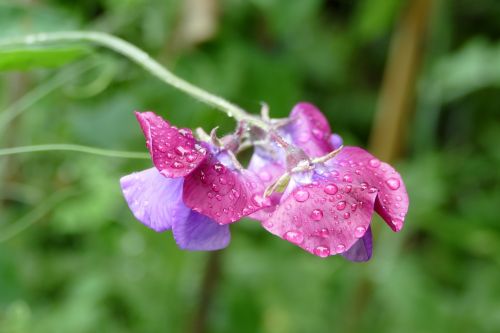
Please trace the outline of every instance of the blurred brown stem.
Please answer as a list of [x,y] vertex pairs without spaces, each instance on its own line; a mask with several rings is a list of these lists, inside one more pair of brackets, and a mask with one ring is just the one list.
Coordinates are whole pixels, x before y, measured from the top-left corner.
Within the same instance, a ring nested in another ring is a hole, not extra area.
[[[416,83],[424,50],[424,46],[433,0],[411,0],[403,11],[392,37],[390,48],[376,112],[370,139],[370,151],[384,161],[392,162],[403,152],[406,144],[406,129],[413,107]],[[359,319],[365,311],[373,296],[375,287],[371,276],[365,273],[354,292],[354,298],[347,316],[346,332],[359,332]],[[374,232],[378,229],[378,225],[373,225]]]
[[415,95],[415,86],[424,49],[424,44],[433,0],[412,0],[402,15],[401,19],[393,35],[381,89],[370,140],[370,150],[379,158],[386,161],[394,161],[405,147],[405,132],[410,114],[413,108],[413,103]]
[[207,320],[211,304],[217,287],[217,283],[221,274],[221,251],[216,251],[208,253],[208,258],[204,272],[204,274],[199,293],[199,298],[196,310],[195,310],[193,318],[193,325],[190,331],[192,333],[203,333],[207,332]]

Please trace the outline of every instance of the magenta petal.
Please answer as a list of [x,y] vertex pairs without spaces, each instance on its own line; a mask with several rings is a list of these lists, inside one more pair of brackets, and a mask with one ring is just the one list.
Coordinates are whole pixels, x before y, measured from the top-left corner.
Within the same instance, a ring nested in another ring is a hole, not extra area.
[[296,105],[293,109],[290,115],[292,122],[285,130],[291,134],[294,143],[305,151],[309,156],[314,157],[325,155],[332,150],[329,141],[331,133],[330,127],[327,120],[321,112],[321,111],[311,104],[302,102]]
[[372,254],[373,238],[372,234],[371,227],[369,227],[364,236],[360,239],[347,251],[341,254],[346,258],[351,261],[358,262],[362,262],[367,261],[371,258]]
[[163,177],[155,167],[147,170],[122,177],[120,181],[123,194],[132,212],[137,219],[145,225],[158,232],[164,231],[170,229],[175,220],[184,220],[191,210],[183,204],[182,199],[183,179],[171,179]]
[[147,146],[150,152],[152,160],[157,169],[166,177],[173,178],[178,177],[182,177],[192,172],[205,158],[208,150],[197,142],[190,129],[178,129],[152,112],[144,112],[142,113],[136,112],[136,116],[145,135]]
[[344,252],[356,243],[358,239],[364,236],[369,227],[372,215],[376,193],[371,193],[363,190],[358,186],[353,186],[348,193],[342,192],[342,184],[330,179],[322,178],[306,186],[299,186],[289,195],[263,225],[268,231],[294,244],[317,256],[324,257]]
[[262,208],[264,203],[260,194],[264,191],[262,184],[256,176],[247,171],[241,171],[232,170],[221,163],[213,156],[209,156],[196,170],[185,178],[183,198],[185,204],[194,210],[213,219],[218,223],[222,224],[226,224],[234,222]]
[[357,147],[345,147],[335,158],[327,163],[332,175],[344,183],[345,186],[360,186],[368,192],[377,192],[377,199],[375,205],[375,210],[395,232],[402,229],[409,204],[408,195],[401,176],[388,164],[380,161],[364,150]]
[[174,221],[172,228],[173,234],[176,242],[181,249],[196,251],[210,251],[224,248],[230,243],[230,236],[229,225],[220,225],[208,217],[191,210],[191,211],[187,219],[179,220]]

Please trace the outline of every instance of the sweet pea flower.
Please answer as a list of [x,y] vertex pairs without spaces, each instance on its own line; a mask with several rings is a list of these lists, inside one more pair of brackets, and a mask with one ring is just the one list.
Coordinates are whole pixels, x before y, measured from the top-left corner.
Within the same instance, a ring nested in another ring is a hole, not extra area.
[[[389,165],[380,161],[363,149],[355,147],[345,147],[333,158],[316,163],[309,162],[341,147],[342,141],[338,135],[332,134],[327,120],[317,108],[307,103],[299,103],[291,112],[289,124],[279,130],[280,135],[301,149],[311,159],[302,171],[292,173],[286,190],[281,194],[275,193],[271,196],[272,205],[251,216],[260,220],[265,229],[281,238],[290,242],[319,257],[327,257],[338,253],[353,261],[368,261],[372,254],[372,235],[370,225],[373,212],[376,211],[395,232],[401,230],[409,205],[408,195],[400,175]],[[279,153],[277,146],[268,145],[266,149],[262,148],[256,149],[248,167],[269,185],[278,179],[277,175],[290,169],[285,156]]]
[[238,168],[230,158],[230,152],[206,142],[197,141],[189,129],[178,129],[152,112],[136,112],[136,116],[144,133],[154,166],[155,167],[126,176],[121,179],[122,192],[134,216],[146,226],[158,232],[172,230],[175,241],[181,249],[194,250],[216,250],[226,247],[230,240],[229,224],[260,209],[261,202],[259,195],[263,189],[261,181],[249,171]]

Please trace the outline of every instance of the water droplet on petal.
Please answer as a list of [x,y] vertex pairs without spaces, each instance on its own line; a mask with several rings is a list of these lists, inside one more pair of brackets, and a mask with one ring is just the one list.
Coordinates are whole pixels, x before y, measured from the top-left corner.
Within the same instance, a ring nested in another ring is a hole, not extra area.
[[317,246],[313,251],[315,255],[316,255],[323,258],[327,257],[330,255],[330,251],[329,247],[325,246]]
[[227,183],[227,179],[224,177],[220,177],[219,179],[219,183],[222,185],[226,185]]
[[216,163],[213,167],[213,168],[216,172],[220,174],[225,172],[225,167],[220,163]]
[[378,191],[379,190],[375,187],[370,187],[368,190],[369,193],[374,193]]
[[345,201],[341,201],[339,202],[338,202],[336,206],[337,210],[341,211],[345,209],[346,205],[346,202]]
[[308,191],[303,189],[299,189],[294,193],[294,197],[296,201],[301,202],[302,202],[306,201],[309,197],[309,193]]
[[344,177],[342,178],[344,182],[352,183],[353,180],[351,176],[349,175],[344,175]]
[[343,214],[344,219],[349,219],[350,218],[350,214],[351,213],[347,212]]
[[367,228],[360,226],[355,229],[355,233],[354,233],[356,238],[359,238],[363,237],[366,231],[366,229]]
[[319,231],[319,235],[324,238],[328,237],[329,235],[329,230],[327,228],[323,228]]
[[189,154],[189,150],[182,146],[177,146],[174,150],[176,154],[182,157],[183,156],[187,154],[188,152]]
[[391,190],[395,190],[399,189],[400,185],[400,181],[396,178],[390,178],[386,180],[387,187],[388,186]]
[[198,157],[194,154],[189,154],[186,156],[186,160],[191,163],[192,161],[193,163],[196,159]]
[[400,218],[396,218],[391,221],[394,226],[397,230],[400,230],[402,228],[403,224],[403,220],[399,219]]
[[350,193],[352,189],[352,186],[350,185],[346,185],[344,188],[344,192],[346,193]]
[[301,244],[304,240],[304,236],[302,232],[297,230],[289,230],[291,231],[287,231],[283,236],[284,239],[292,243],[297,244]]
[[323,217],[323,213],[322,210],[318,209],[314,209],[311,214],[310,216],[312,220],[316,221],[320,221]]
[[178,161],[174,162],[172,165],[172,168],[177,169],[181,169],[185,166],[180,162],[176,162]]
[[334,184],[329,184],[325,186],[324,191],[326,193],[330,195],[333,195],[337,193],[338,191],[338,187]]
[[375,159],[371,159],[369,162],[369,165],[374,168],[378,168],[380,166],[381,162],[379,160],[374,158]]
[[338,244],[336,247],[336,249],[337,253],[341,253],[345,251],[345,246],[342,244]]

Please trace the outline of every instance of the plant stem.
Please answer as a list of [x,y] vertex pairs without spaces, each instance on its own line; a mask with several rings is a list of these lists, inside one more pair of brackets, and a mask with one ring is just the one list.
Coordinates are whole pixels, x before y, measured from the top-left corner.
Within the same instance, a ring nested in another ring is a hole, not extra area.
[[51,151],[68,151],[84,153],[96,155],[101,156],[117,158],[140,159],[150,159],[149,154],[145,153],[138,152],[122,151],[110,150],[104,149],[72,144],[49,144],[45,145],[41,145],[27,146],[8,148],[0,148],[0,156],[4,156],[11,155],[27,153]]
[[102,32],[72,31],[64,32],[41,33],[23,36],[23,37],[0,40],[0,47],[14,46],[21,44],[27,45],[42,44],[62,42],[91,42],[108,48],[126,57],[142,67],[151,74],[165,83],[170,85],[207,104],[225,112],[228,116],[233,117],[238,121],[244,121],[254,126],[267,130],[269,129],[269,125],[259,118],[249,114],[241,108],[218,96],[212,94],[178,77],[160,64],[152,58],[145,52],[128,42],[119,38]]

